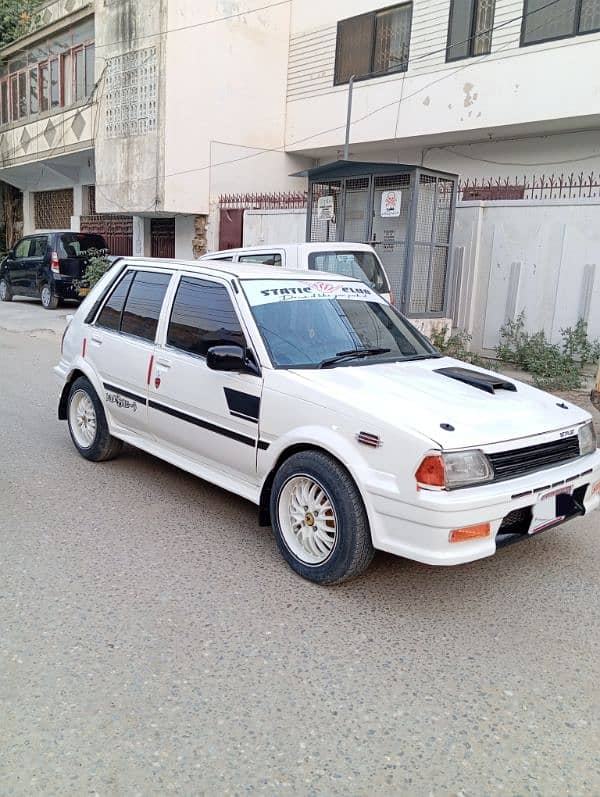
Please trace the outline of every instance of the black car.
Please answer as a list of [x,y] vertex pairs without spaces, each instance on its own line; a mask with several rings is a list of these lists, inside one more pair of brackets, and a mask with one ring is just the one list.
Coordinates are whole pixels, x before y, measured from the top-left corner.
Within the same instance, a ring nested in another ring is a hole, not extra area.
[[11,301],[14,295],[39,297],[45,309],[55,309],[61,299],[80,299],[82,294],[73,286],[73,281],[81,279],[87,267],[90,253],[96,250],[104,254],[108,251],[104,238],[98,234],[57,231],[29,235],[20,240],[8,254],[0,265],[0,301]]

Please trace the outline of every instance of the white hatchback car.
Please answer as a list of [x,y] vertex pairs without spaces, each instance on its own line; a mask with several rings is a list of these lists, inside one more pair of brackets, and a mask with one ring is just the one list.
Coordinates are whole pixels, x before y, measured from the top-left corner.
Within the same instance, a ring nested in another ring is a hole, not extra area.
[[58,417],[67,420],[74,445],[85,458],[98,462],[117,455],[123,440],[258,504],[262,524],[272,524],[280,551],[294,570],[311,581],[332,585],[364,571],[377,548],[429,564],[453,565],[492,555],[501,544],[523,539],[597,508],[600,503],[600,453],[588,413],[535,388],[439,355],[428,341],[379,295],[359,281],[324,274],[278,271],[266,266],[125,259],[116,263],[84,300],[64,334],[61,359],[55,370],[62,382]]

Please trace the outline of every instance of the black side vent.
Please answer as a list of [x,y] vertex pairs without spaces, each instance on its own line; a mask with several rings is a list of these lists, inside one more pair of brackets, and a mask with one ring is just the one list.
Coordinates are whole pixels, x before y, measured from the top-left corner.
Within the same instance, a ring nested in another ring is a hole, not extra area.
[[501,389],[516,392],[517,388],[515,384],[499,377],[481,372],[459,367],[447,367],[449,368],[436,369],[436,372],[448,377],[467,384],[484,391],[493,394],[497,390]]

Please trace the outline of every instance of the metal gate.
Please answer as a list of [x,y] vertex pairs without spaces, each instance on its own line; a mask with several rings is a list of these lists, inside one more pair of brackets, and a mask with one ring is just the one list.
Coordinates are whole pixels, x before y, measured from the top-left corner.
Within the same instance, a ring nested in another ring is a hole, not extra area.
[[96,233],[102,235],[107,243],[109,254],[117,256],[131,256],[133,252],[133,226],[132,217],[108,214],[94,214],[80,217],[80,231],[86,233]]
[[151,256],[159,258],[175,258],[175,218],[151,218]]
[[243,244],[243,223],[244,209],[240,208],[232,209],[221,208],[220,213],[219,236],[219,249],[229,249],[241,247]]

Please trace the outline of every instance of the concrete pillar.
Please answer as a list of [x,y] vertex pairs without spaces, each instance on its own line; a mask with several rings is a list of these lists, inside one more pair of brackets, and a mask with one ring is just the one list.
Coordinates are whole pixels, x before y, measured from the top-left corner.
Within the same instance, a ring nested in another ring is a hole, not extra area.
[[175,257],[179,259],[190,260],[194,258],[193,246],[193,242],[195,235],[195,216],[177,215],[175,218]]
[[150,219],[142,216],[134,216],[132,217],[133,225],[133,256],[136,257],[150,256],[151,252],[151,242]]
[[33,204],[33,193],[27,190],[23,190],[23,234],[26,235],[33,233],[35,230],[34,211]]

